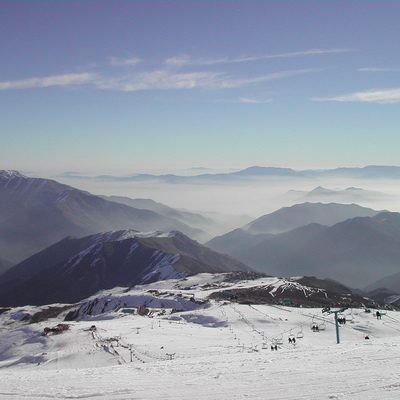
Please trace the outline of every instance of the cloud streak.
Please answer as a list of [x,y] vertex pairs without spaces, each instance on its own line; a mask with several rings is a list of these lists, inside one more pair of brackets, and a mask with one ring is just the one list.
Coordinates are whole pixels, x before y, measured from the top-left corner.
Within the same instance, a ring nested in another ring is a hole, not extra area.
[[63,86],[80,85],[84,84],[91,83],[97,78],[97,74],[89,73],[81,73],[77,74],[68,74],[45,77],[38,78],[36,77],[23,80],[10,81],[0,82],[0,90],[25,89],[38,88],[42,88],[54,86]]
[[392,72],[399,71],[399,69],[393,68],[386,68],[372,67],[369,67],[365,68],[359,68],[358,71],[363,72]]
[[371,90],[362,92],[358,92],[336,97],[326,98],[315,98],[311,100],[315,101],[325,101],[348,102],[363,102],[370,103],[389,104],[400,103],[400,88],[391,89]]
[[142,61],[142,59],[135,57],[127,59],[124,59],[115,57],[111,57],[110,60],[110,65],[113,66],[119,67],[124,66],[132,66],[140,64]]
[[231,59],[227,58],[211,59],[208,60],[204,59],[192,59],[189,55],[185,54],[165,60],[164,64],[170,66],[178,66],[180,67],[190,65],[201,65],[206,66],[206,65],[229,64],[249,62],[272,59],[282,58],[286,58],[301,57],[315,55],[323,55],[327,54],[338,53],[351,52],[351,49],[313,49],[304,51],[274,54],[270,55],[265,55],[250,57],[240,57]]
[[[242,63],[277,58],[301,57],[306,56],[345,52],[350,51],[346,49],[314,49],[305,51],[250,57],[244,57],[232,59],[223,58],[211,60],[195,59],[186,54],[166,59],[152,70],[146,69],[142,59],[137,57],[123,58],[111,57],[108,62],[108,66],[115,67],[111,71],[78,73],[41,77],[37,77],[26,79],[0,82],[0,91],[21,89],[45,88],[54,86],[65,87],[69,86],[90,85],[98,89],[128,92],[152,90],[161,90],[206,89],[210,90],[239,88],[263,84],[268,81],[283,79],[299,75],[319,71],[314,69],[287,70],[256,76],[247,77],[242,75],[247,71],[242,71],[240,75],[227,72],[213,71],[201,67],[222,64]],[[190,66],[196,66],[190,70]]]
[[242,103],[256,104],[260,104],[271,103],[273,99],[259,100],[251,98],[241,98],[238,100]]
[[262,83],[267,81],[281,79],[307,73],[318,71],[313,69],[286,71],[268,74],[262,76],[249,78],[236,78],[223,73],[211,72],[203,72],[181,73],[174,72],[167,69],[161,69],[148,72],[135,74],[119,79],[104,79],[96,82],[96,86],[100,89],[112,90],[130,92],[148,90],[165,90],[196,89],[207,89],[211,90],[222,89],[231,89],[250,86]]

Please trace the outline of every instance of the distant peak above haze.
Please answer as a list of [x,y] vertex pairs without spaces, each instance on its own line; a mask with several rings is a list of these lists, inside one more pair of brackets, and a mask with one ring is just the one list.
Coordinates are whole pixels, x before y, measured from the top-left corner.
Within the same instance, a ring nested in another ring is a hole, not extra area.
[[22,174],[17,171],[13,170],[0,170],[0,178],[6,178],[11,179],[16,177],[23,178],[27,178],[26,176]]

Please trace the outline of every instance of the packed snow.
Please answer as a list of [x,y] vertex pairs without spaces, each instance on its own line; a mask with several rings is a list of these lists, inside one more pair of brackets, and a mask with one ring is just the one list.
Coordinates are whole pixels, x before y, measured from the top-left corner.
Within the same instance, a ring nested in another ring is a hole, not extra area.
[[[59,317],[36,323],[29,323],[29,316],[46,307],[20,307],[3,312],[0,316],[0,364],[1,374],[0,399],[225,399],[397,399],[400,395],[398,372],[400,368],[400,312],[384,311],[381,320],[376,317],[376,310],[348,309],[342,313],[347,322],[339,327],[340,344],[336,344],[336,332],[333,314],[324,314],[320,308],[301,308],[267,305],[249,305],[226,301],[207,300],[207,296],[215,289],[223,290],[226,284],[222,275],[201,274],[193,277],[165,281],[136,287],[128,291],[124,288],[116,288],[98,293],[83,304],[78,319],[68,322],[63,320],[68,310],[64,311]],[[53,329],[59,324],[68,324],[68,329],[43,335],[45,328]],[[238,287],[248,287],[253,282],[239,281]],[[86,315],[89,307],[92,315]]]

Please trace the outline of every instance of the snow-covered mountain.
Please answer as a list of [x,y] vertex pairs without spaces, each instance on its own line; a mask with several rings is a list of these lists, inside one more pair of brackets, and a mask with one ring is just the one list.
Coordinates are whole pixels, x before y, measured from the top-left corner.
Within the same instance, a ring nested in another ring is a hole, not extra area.
[[166,217],[153,211],[138,209],[125,205],[112,202],[91,194],[57,182],[53,180],[27,177],[15,171],[0,171],[0,207],[2,211],[0,218],[0,257],[14,262],[18,262],[70,235],[81,237],[87,235],[103,231],[124,229],[169,231],[178,230],[198,240],[204,240],[209,236],[201,230],[193,228],[173,218]]
[[329,307],[398,309],[397,307],[386,304],[382,301],[372,299],[353,294],[350,289],[328,280],[319,280],[314,277],[301,277],[287,278],[269,277],[249,272],[233,272],[216,274],[204,273],[193,276],[173,280],[173,282],[156,282],[150,285],[141,285],[128,289],[116,288],[99,292],[87,299],[81,301],[79,306],[72,309],[65,318],[69,321],[112,312],[122,308],[134,308],[138,309],[143,306],[159,310],[175,310],[188,311],[211,306],[213,300],[233,302],[237,304],[259,305],[260,304],[289,305],[297,307]]
[[91,295],[100,290],[121,286],[129,287],[138,284],[186,276],[202,272],[248,271],[249,268],[231,257],[219,254],[203,246],[179,232],[164,233],[160,232],[141,233],[129,230],[90,235],[79,239],[69,237],[40,252],[11,268],[0,277],[0,305],[5,306],[30,304],[73,303]]

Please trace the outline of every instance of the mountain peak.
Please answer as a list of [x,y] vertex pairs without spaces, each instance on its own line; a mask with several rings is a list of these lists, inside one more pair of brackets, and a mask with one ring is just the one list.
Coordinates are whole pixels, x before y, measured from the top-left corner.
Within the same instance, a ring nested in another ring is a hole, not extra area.
[[98,234],[92,234],[93,242],[101,242],[114,241],[118,242],[130,239],[145,238],[156,238],[154,237],[163,238],[175,237],[175,232],[168,232],[154,231],[142,232],[135,230],[129,229],[124,230],[112,231],[103,232]]
[[13,170],[0,170],[0,178],[12,179],[15,178],[26,178],[28,177],[24,175],[17,171]]

